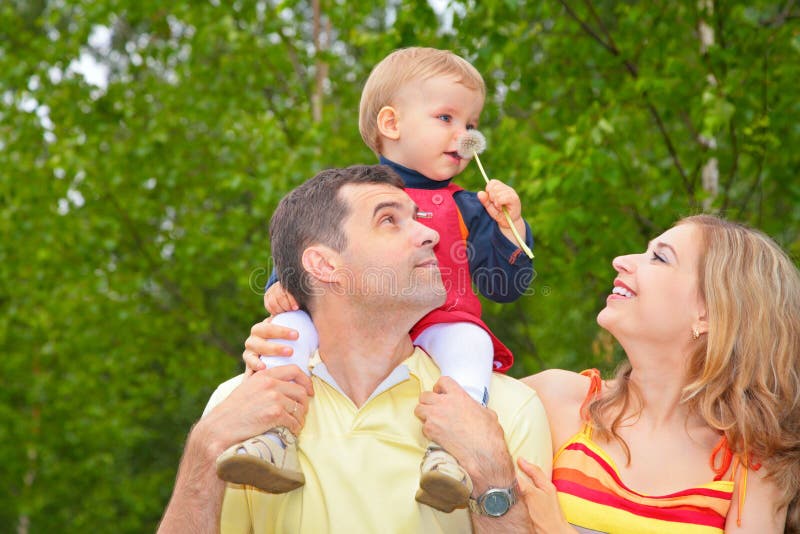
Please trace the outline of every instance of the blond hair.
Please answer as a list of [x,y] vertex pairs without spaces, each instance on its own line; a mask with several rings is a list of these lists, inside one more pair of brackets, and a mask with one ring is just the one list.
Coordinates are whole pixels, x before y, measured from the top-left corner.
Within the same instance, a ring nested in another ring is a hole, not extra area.
[[[800,509],[797,504],[800,487],[800,273],[786,253],[768,237],[759,231],[709,215],[698,215],[682,219],[675,225],[692,224],[701,230],[702,251],[698,266],[699,290],[705,301],[709,330],[700,340],[688,363],[688,382],[683,389],[683,402],[712,428],[724,433],[731,451],[751,467],[761,463],[769,477],[783,493],[778,506],[788,506],[787,532],[800,528]],[[589,405],[589,418],[602,437],[619,440],[630,460],[629,450],[617,431],[623,420],[630,416],[629,408],[641,405],[641,397],[629,380],[631,368],[627,361],[617,371],[616,385]]]
[[364,142],[378,156],[382,150],[381,140],[377,125],[378,112],[385,106],[394,104],[393,100],[400,89],[406,84],[412,81],[424,80],[439,76],[455,76],[461,84],[470,89],[478,90],[484,98],[486,90],[484,81],[477,69],[464,59],[450,51],[421,47],[411,47],[396,50],[387,56],[372,69],[362,92],[359,109],[359,129]]

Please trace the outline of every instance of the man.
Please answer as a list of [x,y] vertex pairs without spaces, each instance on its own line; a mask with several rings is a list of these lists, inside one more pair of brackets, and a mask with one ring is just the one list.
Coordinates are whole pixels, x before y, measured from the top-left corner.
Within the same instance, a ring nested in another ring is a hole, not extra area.
[[[549,472],[552,453],[546,415],[534,391],[505,376],[493,376],[489,410],[473,402],[475,439],[456,448],[458,460],[469,471],[474,487],[475,511],[458,510],[448,515],[415,502],[419,459],[428,443],[414,409],[426,421],[426,410],[435,409],[436,394],[466,395],[451,381],[439,378],[439,371],[426,354],[412,345],[408,332],[421,317],[442,303],[445,295],[433,250],[439,235],[416,220],[417,208],[402,189],[402,180],[383,166],[356,166],[324,171],[289,194],[278,206],[271,223],[273,254],[280,279],[301,296],[319,332],[319,350],[312,360],[311,380],[293,366],[279,367],[223,383],[209,402],[206,416],[197,423],[189,435],[172,498],[160,527],[160,532],[216,532],[219,524],[224,532],[469,532],[472,524],[478,532],[525,531],[531,526],[525,505],[515,503],[515,473],[512,456],[524,456]],[[265,429],[281,425],[296,433],[305,421],[298,443],[305,486],[286,494],[274,495],[239,486],[224,487],[214,474],[214,460],[222,450]],[[416,407],[421,394],[427,391],[424,403]]]

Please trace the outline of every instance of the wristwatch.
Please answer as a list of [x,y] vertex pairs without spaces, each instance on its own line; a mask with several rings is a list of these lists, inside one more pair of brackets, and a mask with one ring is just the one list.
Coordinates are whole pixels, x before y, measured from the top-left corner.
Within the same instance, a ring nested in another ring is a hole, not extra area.
[[485,492],[476,498],[469,497],[469,507],[472,512],[481,515],[492,517],[501,517],[506,514],[509,510],[518,500],[519,488],[516,479],[511,487],[503,488],[490,488]]

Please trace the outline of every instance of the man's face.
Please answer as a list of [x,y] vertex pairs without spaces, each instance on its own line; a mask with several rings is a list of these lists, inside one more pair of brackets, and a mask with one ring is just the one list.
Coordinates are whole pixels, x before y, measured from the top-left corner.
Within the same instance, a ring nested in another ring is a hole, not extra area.
[[340,288],[357,299],[364,299],[367,304],[377,310],[404,309],[420,311],[420,317],[445,302],[445,294],[437,260],[432,250],[439,240],[438,233],[417,221],[417,207],[403,190],[393,186],[380,184],[349,184],[340,189],[339,195],[349,206],[350,212],[342,226],[347,239],[347,247],[341,254],[342,263],[337,269],[336,277]]

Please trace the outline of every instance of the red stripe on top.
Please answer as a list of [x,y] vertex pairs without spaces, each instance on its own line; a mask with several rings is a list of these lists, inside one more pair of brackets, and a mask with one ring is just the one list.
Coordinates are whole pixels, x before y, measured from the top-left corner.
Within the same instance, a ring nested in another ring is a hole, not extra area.
[[658,496],[653,496],[641,494],[627,487],[619,477],[615,469],[599,455],[584,444],[575,442],[565,448],[565,450],[574,450],[582,452],[591,458],[606,472],[607,472],[618,485],[627,491],[639,497],[655,499],[664,499],[690,495],[702,495],[715,498],[730,500],[732,496],[732,492],[728,492],[703,488],[693,488],[669,494]]
[[694,524],[724,529],[725,517],[710,509],[696,506],[694,510],[682,510],[644,505],[638,504],[616,495],[589,489],[581,485],[565,480],[552,480],[559,492],[570,494],[582,499],[628,512],[641,517],[679,523]]
[[[617,496],[621,495],[615,492],[613,488],[604,485],[602,481],[577,469],[563,467],[561,468],[556,467],[553,471],[552,479],[566,482],[583,487],[590,490]],[[695,495],[687,492],[682,492],[674,495],[687,496],[696,496],[695,503],[688,499],[681,499],[684,504],[678,504],[673,502],[669,503],[669,507],[673,509],[683,509],[692,510],[706,502],[710,503],[716,500],[720,500],[724,503],[730,500],[730,494],[727,492],[716,492],[713,490],[709,490],[710,494]],[[649,501],[658,500],[658,497],[643,497],[641,501]],[[644,502],[640,502],[631,500],[644,506],[653,505]],[[721,496],[713,494],[714,493],[721,493]],[[672,499],[671,500],[676,501],[679,499]]]

